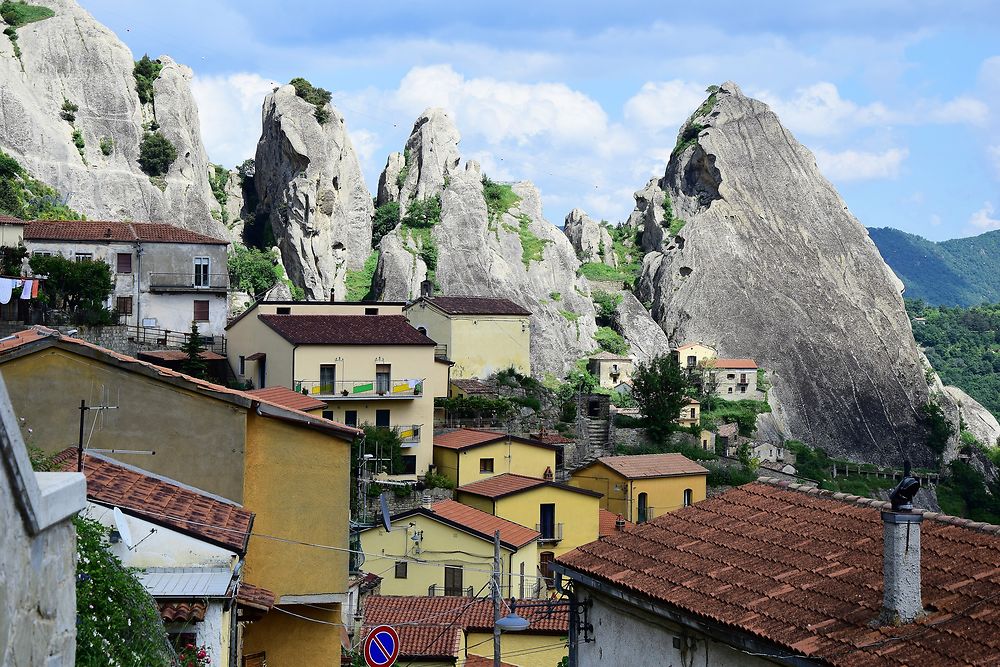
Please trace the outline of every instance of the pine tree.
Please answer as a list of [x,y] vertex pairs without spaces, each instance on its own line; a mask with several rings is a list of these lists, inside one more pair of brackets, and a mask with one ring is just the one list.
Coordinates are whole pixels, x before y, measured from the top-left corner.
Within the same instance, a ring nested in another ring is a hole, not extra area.
[[181,347],[181,350],[186,353],[186,358],[180,365],[181,371],[188,375],[202,379],[206,379],[207,375],[207,364],[200,354],[204,349],[203,341],[200,335],[196,322],[192,322],[190,334]]

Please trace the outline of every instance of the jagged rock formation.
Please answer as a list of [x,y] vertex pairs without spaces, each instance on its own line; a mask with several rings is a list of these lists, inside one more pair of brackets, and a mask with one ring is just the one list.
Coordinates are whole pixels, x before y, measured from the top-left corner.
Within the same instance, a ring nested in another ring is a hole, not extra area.
[[[451,295],[479,295],[507,297],[532,311],[532,374],[540,375],[549,372],[561,377],[572,363],[597,347],[592,338],[596,330],[594,308],[586,281],[576,275],[580,264],[566,236],[542,217],[540,195],[533,185],[524,182],[511,185],[519,200],[507,211],[491,216],[486,204],[479,165],[472,160],[459,168],[458,131],[443,111],[431,109],[420,116],[407,143],[409,170],[402,180],[402,208],[416,200],[437,196],[441,197],[441,217],[427,234],[437,251],[433,274],[439,293]],[[425,240],[402,224],[381,240],[379,261],[373,284],[373,293],[381,299],[396,300],[417,297],[421,280],[429,274],[423,251]],[[380,183],[396,183],[391,171],[399,163],[391,158]],[[387,188],[388,201],[395,201]]]
[[613,241],[607,228],[591,218],[583,211],[577,208],[572,210],[566,217],[564,223],[564,232],[576,251],[577,257],[583,262],[604,263],[613,267],[617,267],[617,261],[613,248]]
[[981,443],[989,447],[1000,446],[1000,423],[995,416],[977,401],[958,387],[948,386],[943,389],[955,402],[959,407],[965,427]]
[[315,115],[316,107],[297,96],[294,86],[284,85],[268,95],[263,104],[263,129],[256,153],[255,185],[259,199],[258,214],[269,218],[284,264],[293,283],[303,288],[308,299],[345,299],[345,272],[362,268],[371,251],[373,204],[363,178],[357,157],[347,133],[343,117],[328,104],[329,119],[321,125]]
[[624,337],[630,348],[630,355],[636,362],[648,363],[653,357],[670,353],[671,348],[670,343],[665,333],[650,316],[646,309],[630,291],[621,290],[622,299],[616,307],[614,318],[614,328]]
[[[818,171],[813,155],[794,139],[765,104],[745,97],[735,84],[727,83],[707,100],[682,129],[664,177],[638,194],[633,221],[643,221],[645,256],[638,297],[652,302],[652,312],[674,345],[696,340],[715,346],[723,357],[752,357],[770,373],[777,419],[797,438],[835,454],[877,463],[899,465],[905,457],[920,465],[930,465],[934,457],[924,445],[917,411],[929,398],[927,382],[896,283],[861,224],[852,216],[832,185]],[[677,230],[681,220],[687,221],[677,233],[659,236],[668,225]],[[670,220],[662,202],[670,197]]]
[[230,235],[234,242],[239,242],[242,238],[245,225],[251,212],[245,210],[245,200],[243,190],[242,179],[238,171],[234,169],[229,171],[225,182],[224,191],[226,195],[222,215],[223,221],[229,230]]
[[[168,222],[225,239],[227,230],[210,213],[219,209],[208,183],[208,160],[202,144],[197,110],[190,89],[191,70],[161,55],[163,69],[153,85],[155,93],[154,105],[141,105],[133,76],[134,60],[130,51],[115,35],[72,0],[34,0],[56,12],[54,17],[21,26],[16,32],[21,55],[19,60],[7,36],[0,37],[0,147],[20,162],[32,176],[54,187],[67,198],[69,206],[93,219],[151,220]],[[177,158],[158,187],[143,173],[137,161],[145,124],[155,119],[162,133],[177,148]],[[72,123],[59,115],[66,100],[78,107]],[[83,156],[74,144],[73,129],[81,131],[84,142]]]

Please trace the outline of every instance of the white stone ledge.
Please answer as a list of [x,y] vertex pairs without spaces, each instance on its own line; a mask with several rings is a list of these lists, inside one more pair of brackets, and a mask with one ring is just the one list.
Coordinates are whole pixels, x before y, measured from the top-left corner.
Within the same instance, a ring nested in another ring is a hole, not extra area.
[[81,511],[86,506],[86,480],[83,473],[75,472],[36,472],[35,477],[41,494],[38,510],[39,532],[44,531],[53,525],[69,518]]

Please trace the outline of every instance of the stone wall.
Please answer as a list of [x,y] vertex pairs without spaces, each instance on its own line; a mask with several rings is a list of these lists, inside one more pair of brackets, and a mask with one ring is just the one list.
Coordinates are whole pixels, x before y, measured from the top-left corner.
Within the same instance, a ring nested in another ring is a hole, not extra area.
[[[403,497],[398,497],[388,488],[387,499],[390,515],[393,515],[422,506],[424,496],[428,496],[432,502],[453,498],[453,490],[449,489],[436,488],[419,491],[414,491]],[[367,506],[369,518],[374,521],[378,521],[380,516],[380,507],[379,498],[375,496],[368,499]]]

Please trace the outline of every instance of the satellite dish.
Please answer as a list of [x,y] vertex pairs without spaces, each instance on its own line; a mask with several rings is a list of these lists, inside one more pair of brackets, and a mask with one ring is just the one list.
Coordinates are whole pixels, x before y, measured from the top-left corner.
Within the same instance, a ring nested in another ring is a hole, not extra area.
[[130,551],[134,547],[134,542],[125,515],[116,506],[113,510],[113,515],[116,526],[123,542]]
[[388,504],[387,499],[387,492],[380,493],[380,503],[383,525],[387,532],[391,532],[391,524]]

